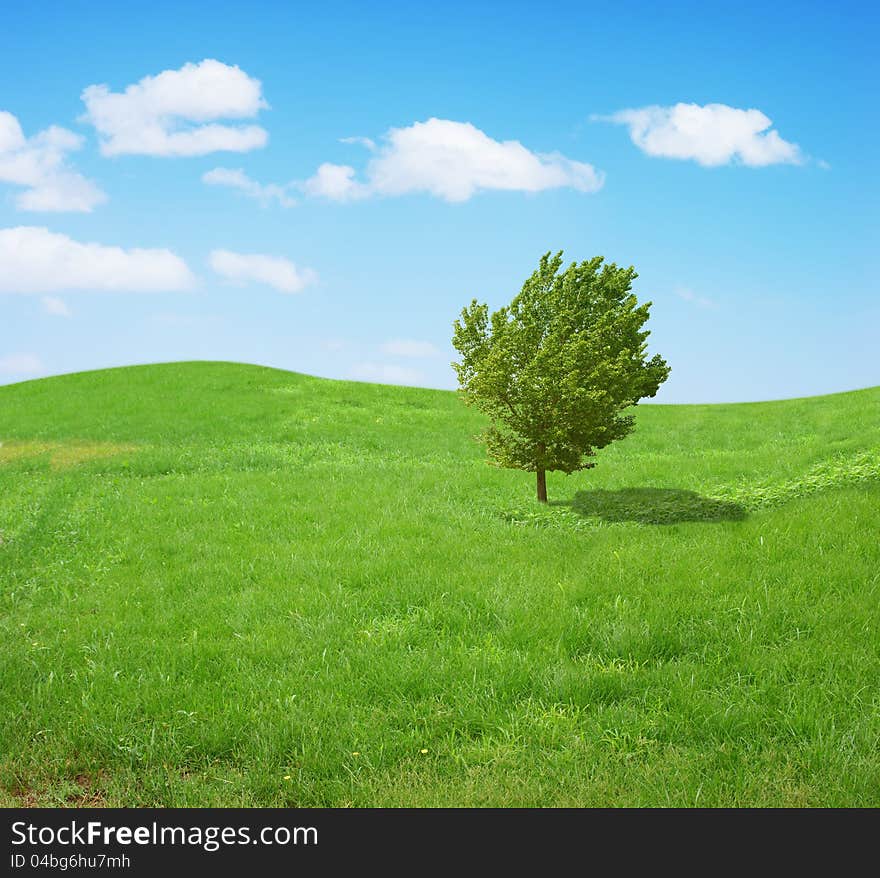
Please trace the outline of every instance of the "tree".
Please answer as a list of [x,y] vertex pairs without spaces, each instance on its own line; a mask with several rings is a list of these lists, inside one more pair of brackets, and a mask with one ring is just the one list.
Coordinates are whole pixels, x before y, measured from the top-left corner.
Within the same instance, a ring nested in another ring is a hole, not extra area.
[[659,355],[646,360],[648,330],[642,329],[649,316],[650,301],[640,305],[630,288],[637,274],[633,268],[621,268],[598,257],[562,269],[562,251],[553,256],[548,252],[512,302],[489,316],[488,307],[473,300],[454,324],[453,344],[462,358],[454,364],[464,401],[484,411],[491,423],[481,436],[495,465],[537,472],[537,500],[547,503],[546,470],[570,472],[593,467],[596,450],[631,433],[635,417],[625,412],[645,397],[653,397],[671,370]]

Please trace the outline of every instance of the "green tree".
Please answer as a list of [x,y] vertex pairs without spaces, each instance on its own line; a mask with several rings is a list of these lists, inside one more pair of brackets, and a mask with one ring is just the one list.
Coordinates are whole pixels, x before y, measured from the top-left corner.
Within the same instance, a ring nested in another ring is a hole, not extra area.
[[553,256],[548,252],[512,302],[489,316],[488,307],[473,300],[454,324],[453,344],[462,357],[455,367],[464,401],[482,410],[491,422],[480,438],[485,442],[490,458],[499,466],[537,472],[537,500],[547,502],[546,471],[558,470],[568,473],[594,466],[595,451],[632,432],[635,418],[625,412],[645,397],[653,397],[671,370],[659,355],[646,360],[648,330],[644,330],[651,302],[639,304],[630,287],[637,274],[633,268],[620,268],[597,257],[562,269],[562,251]]

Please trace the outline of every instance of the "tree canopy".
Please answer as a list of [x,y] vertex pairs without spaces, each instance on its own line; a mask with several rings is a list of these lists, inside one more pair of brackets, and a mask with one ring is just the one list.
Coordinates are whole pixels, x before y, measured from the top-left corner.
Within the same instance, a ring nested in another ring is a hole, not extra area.
[[639,304],[631,289],[637,274],[633,268],[621,268],[599,256],[562,269],[563,253],[542,255],[539,266],[510,304],[489,315],[488,307],[474,299],[454,324],[453,343],[461,358],[455,365],[464,402],[482,410],[491,420],[482,437],[492,461],[499,466],[537,472],[539,500],[546,501],[546,470],[569,473],[594,466],[595,451],[632,432],[635,417],[627,411],[645,397],[653,397],[671,371],[659,354],[647,359],[647,323],[651,302]]

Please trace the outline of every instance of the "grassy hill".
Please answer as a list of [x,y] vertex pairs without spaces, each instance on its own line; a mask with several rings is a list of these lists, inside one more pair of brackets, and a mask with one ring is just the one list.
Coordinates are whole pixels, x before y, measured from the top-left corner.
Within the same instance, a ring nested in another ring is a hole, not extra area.
[[880,389],[763,404],[639,407],[635,435],[600,454],[598,468],[575,476],[549,475],[550,507],[538,508],[531,475],[489,468],[473,437],[481,423],[452,393],[329,381],[265,368],[219,363],[183,363],[76,374],[0,387],[0,804],[231,805],[880,805]]

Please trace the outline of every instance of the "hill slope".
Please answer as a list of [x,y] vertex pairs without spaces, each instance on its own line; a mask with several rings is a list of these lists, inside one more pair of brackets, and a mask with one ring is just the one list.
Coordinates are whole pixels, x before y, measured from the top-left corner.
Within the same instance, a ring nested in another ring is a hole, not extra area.
[[449,392],[328,381],[265,368],[218,363],[184,363],[76,374],[0,388],[0,802],[188,805],[880,804],[878,604],[880,581],[880,388],[817,398],[745,405],[639,407],[635,435],[600,454],[598,468],[572,477],[549,476],[550,507],[537,508],[529,475],[489,468],[472,437],[482,422]]

